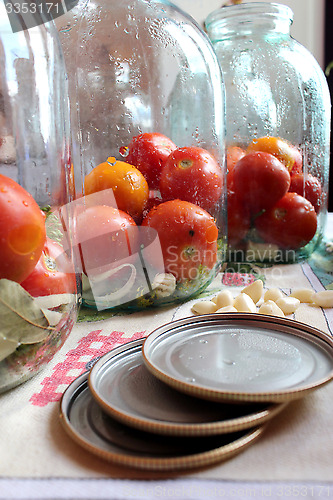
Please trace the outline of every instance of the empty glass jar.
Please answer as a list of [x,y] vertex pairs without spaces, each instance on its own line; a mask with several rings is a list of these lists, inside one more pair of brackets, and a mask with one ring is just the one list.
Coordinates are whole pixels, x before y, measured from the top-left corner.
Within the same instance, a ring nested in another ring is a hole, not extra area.
[[311,53],[289,35],[294,13],[285,5],[257,2],[224,7],[210,14],[206,20],[206,28],[222,68],[225,83],[226,99],[228,194],[228,222],[229,258],[242,261],[294,262],[307,257],[321,240],[324,231],[327,208],[329,165],[330,99],[327,83],[323,72]]
[[83,304],[102,310],[118,306],[138,308],[165,304],[187,299],[205,288],[215,276],[221,265],[226,232],[224,220],[224,143],[225,135],[223,82],[218,62],[208,38],[190,17],[167,1],[135,0],[129,3],[112,0],[82,2],[64,17],[57,20],[65,55],[69,79],[73,141],[73,167],[81,169],[83,178],[82,197],[77,199],[77,234],[83,274]]
[[48,363],[55,353],[61,347],[75,322],[77,310],[77,284],[73,254],[70,208],[69,204],[74,198],[74,184],[69,153],[69,107],[65,68],[57,32],[53,24],[43,25],[13,34],[3,2],[0,6],[0,393],[19,384],[35,374]]

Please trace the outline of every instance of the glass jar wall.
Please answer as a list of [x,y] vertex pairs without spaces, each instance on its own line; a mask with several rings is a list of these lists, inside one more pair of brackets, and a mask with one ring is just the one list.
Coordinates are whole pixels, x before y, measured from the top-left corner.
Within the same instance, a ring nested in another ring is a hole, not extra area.
[[224,7],[210,14],[206,20],[206,28],[222,68],[225,83],[226,99],[228,194],[228,223],[229,257],[234,260],[251,261],[293,262],[308,257],[321,239],[324,231],[327,208],[329,165],[330,100],[326,78],[317,62],[309,52],[289,35],[294,13],[285,5],[258,2]]
[[82,195],[77,201],[77,234],[83,274],[83,304],[100,310],[119,306],[137,308],[160,305],[186,299],[204,289],[215,276],[221,264],[223,247],[225,243],[224,182],[224,91],[220,67],[208,38],[191,18],[167,1],[135,0],[129,3],[112,0],[82,2],[68,14],[57,21],[68,69],[72,112],[73,152],[74,167],[80,167],[84,181]]
[[3,4],[0,4],[0,17],[0,393],[23,382],[38,372],[53,356],[62,345],[75,322],[77,310],[77,284],[72,248],[70,208],[69,204],[74,198],[74,185],[69,154],[69,107],[64,64],[57,31],[51,24],[13,33]]

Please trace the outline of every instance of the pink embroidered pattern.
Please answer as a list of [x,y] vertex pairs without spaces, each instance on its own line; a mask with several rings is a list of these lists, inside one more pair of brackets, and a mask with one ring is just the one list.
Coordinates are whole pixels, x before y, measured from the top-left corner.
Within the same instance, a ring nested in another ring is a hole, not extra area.
[[222,279],[222,283],[225,285],[230,286],[244,286],[244,287],[252,283],[256,279],[254,275],[245,273],[233,273],[225,272],[223,275]]
[[102,329],[91,332],[80,340],[77,347],[68,352],[64,361],[55,365],[52,376],[44,378],[42,382],[43,387],[41,391],[32,395],[30,401],[33,405],[42,407],[51,402],[55,402],[60,400],[65,389],[74,379],[84,372],[91,368],[93,362],[107,352],[116,347],[125,343],[144,337],[145,332],[137,332],[130,338],[123,338],[124,332],[113,331],[107,335],[101,333]]

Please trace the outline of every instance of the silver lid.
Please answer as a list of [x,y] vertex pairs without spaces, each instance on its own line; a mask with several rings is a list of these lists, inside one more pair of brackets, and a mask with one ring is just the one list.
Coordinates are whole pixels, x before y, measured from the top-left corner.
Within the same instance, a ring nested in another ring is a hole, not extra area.
[[231,313],[199,316],[186,318],[160,327],[149,335],[143,344],[143,358],[148,369],[162,381],[183,392],[212,401],[263,402],[284,402],[296,399],[332,380],[333,376],[333,341],[330,336],[305,324],[288,319],[254,314]]

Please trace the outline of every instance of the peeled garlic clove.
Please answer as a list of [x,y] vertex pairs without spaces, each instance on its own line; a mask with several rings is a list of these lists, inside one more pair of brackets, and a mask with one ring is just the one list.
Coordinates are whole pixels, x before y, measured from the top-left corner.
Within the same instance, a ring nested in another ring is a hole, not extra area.
[[215,303],[219,309],[226,306],[232,306],[234,302],[234,298],[230,290],[224,290],[220,292],[212,299]]
[[312,303],[313,301],[313,297],[315,292],[311,289],[302,288],[304,289],[299,289],[293,290],[291,294],[288,296],[297,298],[301,303]]
[[247,294],[252,299],[254,303],[257,303],[260,299],[262,295],[263,289],[263,281],[258,279],[243,289],[241,292]]
[[325,291],[318,292],[313,295],[313,302],[316,306],[324,308],[329,308],[333,307],[333,290],[323,290]]
[[234,312],[238,312],[236,308],[235,307],[231,305],[226,305],[228,306],[225,306],[217,310],[216,313],[223,313]]
[[294,297],[282,297],[276,301],[277,306],[282,310],[285,315],[291,314],[294,313],[299,306],[300,304],[300,300]]
[[233,305],[239,313],[240,312],[249,312],[253,313],[256,312],[256,306],[251,297],[245,293],[241,293],[234,299],[234,303]]
[[204,300],[198,302],[193,305],[191,311],[197,314],[208,314],[216,312],[217,308],[216,304],[215,303],[211,301]]
[[258,312],[261,314],[269,315],[274,316],[283,317],[285,316],[282,310],[277,305],[273,300],[268,300],[261,305]]
[[155,276],[152,284],[152,288],[155,293],[157,298],[164,298],[172,295],[176,288],[176,280],[175,276],[170,273],[163,273]]
[[266,291],[264,295],[264,300],[265,302],[271,300],[275,302],[280,298],[282,298],[284,295],[282,291],[278,288],[271,288]]

